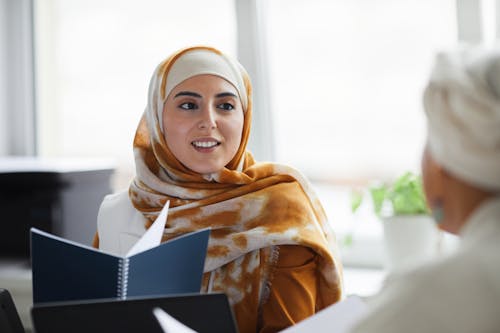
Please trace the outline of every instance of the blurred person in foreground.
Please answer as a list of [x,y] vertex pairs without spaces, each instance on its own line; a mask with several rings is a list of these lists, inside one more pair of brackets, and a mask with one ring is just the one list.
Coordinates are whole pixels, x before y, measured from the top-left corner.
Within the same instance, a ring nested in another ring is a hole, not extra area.
[[461,237],[459,249],[448,256],[405,273],[389,278],[381,292],[368,301],[369,313],[352,331],[356,333],[369,332],[500,332],[500,99],[500,49],[489,49],[477,47],[461,47],[455,50],[438,54],[423,100],[428,122],[427,142],[422,159],[422,173],[426,198],[436,222],[441,229]]

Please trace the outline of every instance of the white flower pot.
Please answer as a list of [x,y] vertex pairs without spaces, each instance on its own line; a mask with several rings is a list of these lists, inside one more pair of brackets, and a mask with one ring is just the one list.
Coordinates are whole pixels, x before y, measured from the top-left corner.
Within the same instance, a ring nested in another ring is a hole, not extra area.
[[386,254],[386,268],[390,271],[397,271],[407,269],[422,263],[431,259],[436,255],[438,247],[439,231],[431,217],[427,215],[403,215],[399,216],[382,217],[384,233],[384,239]]

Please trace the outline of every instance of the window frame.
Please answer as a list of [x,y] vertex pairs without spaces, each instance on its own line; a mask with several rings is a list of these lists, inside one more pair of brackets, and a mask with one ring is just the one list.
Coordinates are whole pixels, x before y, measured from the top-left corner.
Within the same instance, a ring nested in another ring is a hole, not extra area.
[[36,104],[34,50],[33,15],[33,0],[20,0],[16,1],[0,0],[0,5],[3,15],[0,27],[0,32],[3,38],[0,39],[1,53],[0,70],[2,81],[0,85],[0,95],[2,102],[0,106],[0,118],[4,127],[0,135],[0,155],[12,155],[29,156],[36,155],[36,139],[37,135],[36,124]]

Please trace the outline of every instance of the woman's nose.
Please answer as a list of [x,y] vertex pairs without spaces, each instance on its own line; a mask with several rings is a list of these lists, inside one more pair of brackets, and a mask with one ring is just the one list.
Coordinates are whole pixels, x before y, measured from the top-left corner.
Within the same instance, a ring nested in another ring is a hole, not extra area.
[[199,122],[199,128],[203,128],[203,129],[207,128],[211,128],[212,129],[217,127],[216,114],[216,113],[213,107],[209,106],[203,108],[201,114],[201,118]]

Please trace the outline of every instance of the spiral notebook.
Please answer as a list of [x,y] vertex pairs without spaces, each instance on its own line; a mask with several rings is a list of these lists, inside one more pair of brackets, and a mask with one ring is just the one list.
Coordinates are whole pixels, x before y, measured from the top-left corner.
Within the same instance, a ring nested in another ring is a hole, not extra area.
[[126,256],[122,257],[100,251],[91,247],[67,240],[33,228],[31,230],[31,248],[33,295],[33,303],[106,298],[114,298],[125,299],[132,296],[162,295],[199,292],[200,289],[210,229],[199,230],[160,244],[167,216],[168,208],[166,204],[158,218],[129,252]]

